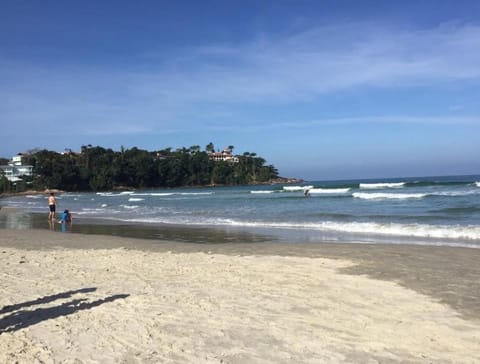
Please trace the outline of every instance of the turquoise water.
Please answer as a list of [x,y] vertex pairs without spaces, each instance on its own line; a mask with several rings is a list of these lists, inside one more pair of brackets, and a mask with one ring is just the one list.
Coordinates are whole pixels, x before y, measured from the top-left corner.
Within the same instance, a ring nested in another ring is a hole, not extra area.
[[[406,178],[378,180],[314,181],[296,185],[278,185],[181,189],[139,190],[131,192],[89,193],[66,193],[57,196],[59,210],[70,209],[77,223],[83,220],[117,223],[133,223],[159,227],[168,225],[175,226],[208,227],[224,231],[241,231],[272,235],[287,241],[321,242],[327,241],[376,242],[427,244],[480,247],[480,176],[456,176],[450,177]],[[32,195],[12,197],[0,200],[1,205],[19,208],[28,212],[48,213],[46,196]],[[309,190],[309,196],[305,196],[304,191]]]

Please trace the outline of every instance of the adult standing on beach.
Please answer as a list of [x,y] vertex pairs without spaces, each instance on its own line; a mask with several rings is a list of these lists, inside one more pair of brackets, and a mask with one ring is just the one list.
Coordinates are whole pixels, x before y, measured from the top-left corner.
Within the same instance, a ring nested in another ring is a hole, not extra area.
[[49,198],[48,197],[49,211],[50,209],[49,216],[49,220],[54,220],[55,218],[56,204],[56,200],[53,192],[51,192]]

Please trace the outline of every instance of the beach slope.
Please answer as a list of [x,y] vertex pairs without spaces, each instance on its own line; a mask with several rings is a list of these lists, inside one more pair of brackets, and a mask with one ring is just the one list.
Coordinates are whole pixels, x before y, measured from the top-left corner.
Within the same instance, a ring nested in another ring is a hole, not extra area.
[[354,259],[280,254],[253,253],[243,254],[222,253],[221,247],[213,251],[203,247],[195,250],[175,249],[175,244],[168,245],[168,249],[149,250],[133,248],[140,243],[134,239],[94,235],[64,234],[33,230],[20,231],[0,230],[0,362],[93,363],[373,363],[480,363],[480,321],[474,317],[467,317],[435,298],[389,280],[374,279],[368,275],[345,273],[355,267]]

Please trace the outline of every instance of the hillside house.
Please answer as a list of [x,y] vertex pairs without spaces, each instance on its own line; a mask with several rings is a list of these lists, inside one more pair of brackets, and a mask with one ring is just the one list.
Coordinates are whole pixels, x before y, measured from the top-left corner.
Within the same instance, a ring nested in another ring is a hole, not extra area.
[[238,163],[239,161],[238,157],[237,157],[232,154],[232,150],[228,148],[226,148],[221,152],[214,152],[210,153],[209,158],[215,161],[225,161],[233,163]]
[[12,157],[12,158],[7,165],[0,166],[0,174],[3,174],[9,181],[14,182],[21,180],[21,176],[33,176],[33,166],[23,164],[23,157],[22,153],[17,155]]

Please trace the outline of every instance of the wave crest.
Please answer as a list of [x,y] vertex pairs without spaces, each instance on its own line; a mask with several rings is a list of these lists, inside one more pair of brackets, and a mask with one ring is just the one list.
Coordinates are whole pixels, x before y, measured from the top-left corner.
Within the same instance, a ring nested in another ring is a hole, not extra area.
[[419,199],[424,197],[428,195],[424,193],[370,193],[360,192],[356,192],[352,194],[355,198],[371,200],[374,199]]
[[307,189],[312,189],[315,187],[311,185],[307,186],[285,186],[284,185],[283,190],[291,192],[294,191],[303,191]]
[[349,189],[351,188],[333,188],[329,189],[321,188],[312,188],[314,189],[310,189],[309,192],[311,194],[341,194],[346,193],[351,190]]
[[362,222],[340,223],[328,221],[319,223],[281,223],[259,222],[244,222],[227,219],[223,219],[217,222],[223,225],[254,227],[279,228],[288,229],[302,229],[339,232],[353,233],[375,235],[387,235],[403,237],[454,239],[480,240],[480,226],[442,225],[412,224],[407,224],[389,223],[385,224],[372,222]]
[[139,201],[143,201],[145,199],[141,198],[132,198],[134,197],[128,199],[129,202]]
[[392,188],[400,188],[405,186],[405,182],[401,182],[397,183],[360,183],[359,186],[360,188],[365,189],[373,189]]

